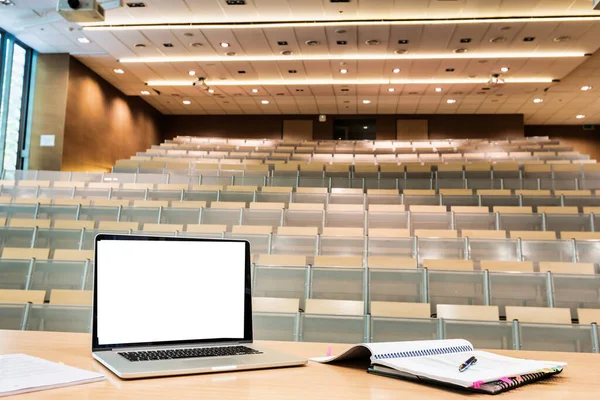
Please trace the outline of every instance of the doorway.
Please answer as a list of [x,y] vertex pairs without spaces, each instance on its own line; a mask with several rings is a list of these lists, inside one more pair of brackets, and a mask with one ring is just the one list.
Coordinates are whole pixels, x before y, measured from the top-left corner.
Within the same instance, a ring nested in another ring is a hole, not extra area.
[[337,119],[334,121],[333,140],[376,140],[376,119]]

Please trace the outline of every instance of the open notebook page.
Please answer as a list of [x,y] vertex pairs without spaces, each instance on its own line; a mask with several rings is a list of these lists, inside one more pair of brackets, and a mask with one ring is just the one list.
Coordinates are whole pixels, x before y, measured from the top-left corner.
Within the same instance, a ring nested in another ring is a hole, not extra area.
[[[560,362],[528,360],[502,356],[482,351],[472,351],[470,352],[406,358],[390,358],[383,360],[376,360],[374,363],[419,376],[450,383],[465,387],[471,387],[476,382],[489,382],[498,380],[505,377],[512,377],[532,373],[552,367],[564,366],[567,364]],[[459,372],[457,367],[474,355],[478,362],[463,372]]]
[[323,357],[312,358],[309,360],[324,363],[371,356],[372,361],[379,359],[390,358],[394,358],[395,355],[424,352],[429,351],[436,351],[436,353],[461,352],[472,351],[473,347],[471,343],[466,340],[460,339],[451,339],[447,340],[408,341],[398,342],[366,343],[355,345],[338,355]]
[[22,393],[68,386],[99,381],[105,379],[105,375],[72,367],[38,358],[22,354],[12,354],[10,355],[0,355],[0,397]]

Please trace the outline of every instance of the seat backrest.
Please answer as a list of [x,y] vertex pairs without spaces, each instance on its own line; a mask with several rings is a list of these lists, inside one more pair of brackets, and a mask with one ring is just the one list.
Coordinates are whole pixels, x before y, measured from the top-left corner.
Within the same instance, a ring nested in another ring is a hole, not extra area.
[[175,208],[196,209],[205,208],[207,204],[207,202],[205,201],[173,201],[172,200],[170,208]]
[[268,210],[281,210],[285,208],[285,203],[281,202],[253,202],[249,203],[249,209]]
[[445,304],[437,304],[437,317],[447,319],[473,320],[490,321],[499,321],[499,311],[498,306],[465,305]]
[[254,262],[258,265],[277,266],[282,266],[303,267],[307,265],[307,257],[302,255],[271,254],[259,254],[255,256]]
[[183,231],[183,224],[164,224],[148,223],[144,223],[142,230],[148,232],[156,232],[169,233],[173,233],[177,231]]
[[577,232],[565,231],[561,231],[560,234],[561,239],[566,240],[572,239],[581,240],[600,240],[600,232]]
[[474,269],[473,260],[443,259],[423,259],[423,267],[428,269],[435,270],[446,270],[469,271],[473,271]]
[[50,304],[61,305],[70,305],[91,306],[93,302],[93,292],[84,290],[64,290],[52,289],[50,296]]
[[371,204],[368,206],[368,210],[374,212],[405,212],[405,206],[400,204]]
[[43,304],[45,299],[46,291],[44,290],[18,290],[0,289],[0,303],[25,303],[30,302],[36,304]]
[[507,214],[531,214],[532,212],[532,207],[528,206],[494,206],[493,208],[493,212],[495,212]]
[[277,234],[283,235],[306,236],[316,236],[319,232],[319,227],[301,227],[287,226],[277,227]]
[[287,298],[273,298],[257,297],[253,297],[252,302],[252,306],[253,312],[270,312],[293,313],[297,313],[299,310],[299,299]]
[[25,228],[32,228],[36,227],[41,228],[50,228],[51,222],[53,221],[44,219],[29,219],[11,218],[8,224],[10,227]]
[[459,233],[455,230],[428,229],[414,229],[414,236],[425,238],[429,237],[430,238],[457,238]]
[[472,206],[452,206],[450,210],[456,214],[487,214],[490,212],[489,211],[488,207]]
[[371,301],[370,306],[370,313],[372,316],[391,317],[420,318],[429,318],[431,313],[429,303],[411,303],[397,302],[375,301]]
[[60,198],[62,199],[54,199],[53,202],[56,205],[75,205],[90,206],[93,200],[89,199],[64,199]]
[[53,260],[70,261],[77,261],[94,260],[94,250],[84,250],[62,249],[54,250]]
[[533,263],[529,261],[522,261],[520,262],[516,261],[494,260],[481,260],[481,270],[485,270],[501,272],[533,272]]
[[98,226],[98,230],[115,231],[139,230],[139,222],[132,222],[120,221],[121,222],[114,221],[100,221]]
[[371,237],[380,237],[378,238],[384,237],[393,238],[410,237],[410,229],[404,229],[382,228],[368,228],[368,236]]
[[385,269],[413,269],[417,268],[417,260],[412,258],[397,257],[391,256],[371,256],[367,258],[367,264],[368,268]]
[[356,228],[334,227],[324,227],[323,229],[322,236],[333,236],[356,237],[360,237],[364,236],[364,228]]
[[360,301],[342,300],[311,299],[306,299],[306,303],[305,312],[308,314],[320,314],[343,315],[364,315],[364,302]]
[[520,238],[526,240],[556,240],[556,233],[553,231],[516,231],[512,230],[514,231],[510,231],[510,238],[515,239]]
[[232,233],[237,234],[269,234],[273,232],[273,227],[271,226],[244,225],[243,225],[237,225],[232,227]]
[[582,263],[560,262],[540,262],[539,264],[540,272],[547,272],[549,271],[555,274],[568,274],[591,275],[595,275],[595,265],[591,263]]
[[226,232],[228,226],[224,224],[187,224],[185,231],[192,233],[197,233],[216,234]]
[[409,208],[410,211],[416,213],[445,213],[448,211],[447,210],[446,206],[438,206],[416,205],[410,205]]
[[260,188],[260,191],[266,193],[290,193],[293,191],[293,187],[288,187],[268,186],[264,186]]
[[322,203],[291,203],[288,205],[288,209],[294,211],[323,211],[325,207],[326,206]]
[[466,238],[464,237],[468,237],[471,239],[506,239],[506,231],[502,230],[477,230],[463,229],[461,232],[461,237]]
[[2,251],[2,258],[11,259],[29,259],[34,258],[40,260],[44,260],[49,258],[50,252],[50,248],[19,248],[5,247]]
[[314,257],[314,267],[331,267],[354,268],[363,268],[363,261],[362,256],[328,256],[320,255]]
[[506,306],[506,320],[508,321],[519,320],[519,322],[530,323],[546,323],[569,324],[571,323],[571,313],[569,308],[532,307]]
[[574,215],[579,214],[578,207],[576,206],[538,206],[537,209],[538,213],[555,214],[565,214]]
[[133,201],[133,205],[134,207],[143,208],[154,208],[165,207],[169,207],[169,202],[164,200],[135,200]]
[[230,202],[218,201],[214,201],[210,203],[210,208],[217,209],[238,209],[247,207],[245,202]]
[[364,206],[361,204],[330,204],[326,207],[328,211],[350,212],[355,212],[353,213],[359,212],[359,213],[364,211]]
[[59,229],[64,229],[79,230],[84,228],[90,230],[94,230],[95,221],[79,220],[55,220],[53,226],[54,228]]
[[578,311],[578,316],[579,324],[588,324],[595,323],[600,326],[600,309],[582,309],[580,308],[576,311]]

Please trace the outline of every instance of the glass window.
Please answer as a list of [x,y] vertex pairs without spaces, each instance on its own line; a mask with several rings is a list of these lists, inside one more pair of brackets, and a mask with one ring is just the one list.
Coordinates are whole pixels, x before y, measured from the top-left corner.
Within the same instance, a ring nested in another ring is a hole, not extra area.
[[12,62],[10,76],[10,82],[8,86],[9,93],[7,109],[8,113],[6,128],[3,162],[3,170],[15,170],[17,166],[21,133],[21,123],[26,66],[27,52],[24,48],[15,43],[13,47]]

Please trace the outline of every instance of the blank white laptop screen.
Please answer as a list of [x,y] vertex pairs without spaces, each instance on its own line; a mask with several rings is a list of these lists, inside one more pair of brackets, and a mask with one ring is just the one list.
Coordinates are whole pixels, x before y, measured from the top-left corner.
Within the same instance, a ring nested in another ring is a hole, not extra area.
[[233,339],[244,339],[245,242],[176,241],[106,240],[99,240],[97,247],[97,332],[99,345],[228,338]]

